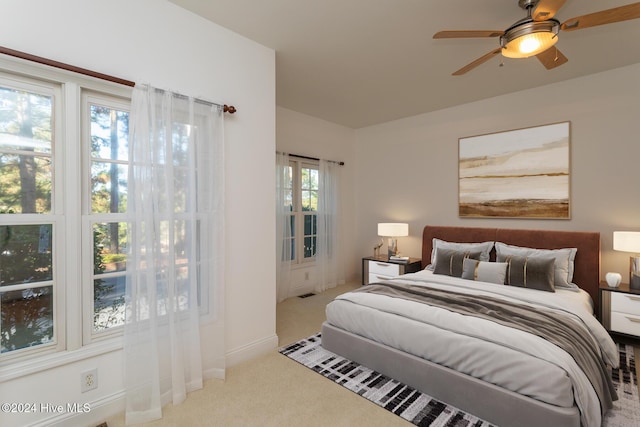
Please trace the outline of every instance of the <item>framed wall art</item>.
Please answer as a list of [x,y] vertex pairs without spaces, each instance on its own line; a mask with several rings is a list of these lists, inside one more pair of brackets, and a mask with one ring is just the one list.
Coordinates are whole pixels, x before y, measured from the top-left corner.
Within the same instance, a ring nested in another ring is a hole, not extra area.
[[536,218],[559,219],[570,219],[570,121],[540,126],[469,137],[459,138],[459,217],[467,217]]

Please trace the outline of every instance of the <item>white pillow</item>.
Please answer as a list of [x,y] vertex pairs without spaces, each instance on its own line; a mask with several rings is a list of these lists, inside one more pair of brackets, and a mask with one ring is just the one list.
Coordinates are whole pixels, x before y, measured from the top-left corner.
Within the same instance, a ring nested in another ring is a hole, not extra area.
[[574,262],[577,251],[577,248],[547,249],[539,249],[515,246],[510,245],[500,242],[495,242],[496,255],[510,256],[531,257],[551,257],[555,258],[554,285],[557,287],[573,289],[578,289],[578,286],[572,283],[574,268]]
[[486,282],[504,285],[505,281],[507,266],[507,262],[486,262],[474,260],[474,259],[467,258],[463,260],[463,267],[462,278],[465,279]]
[[432,245],[431,262],[426,268],[427,269],[433,271],[436,264],[436,255],[437,249],[442,249],[453,250],[461,252],[481,252],[479,259],[481,261],[489,261],[490,257],[490,253],[494,245],[494,242],[490,241],[479,243],[461,243],[444,241],[433,237]]

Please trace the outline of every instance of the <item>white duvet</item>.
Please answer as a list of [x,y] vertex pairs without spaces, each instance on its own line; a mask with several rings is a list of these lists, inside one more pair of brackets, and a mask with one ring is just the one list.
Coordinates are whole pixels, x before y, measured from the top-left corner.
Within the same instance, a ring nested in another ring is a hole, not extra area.
[[[569,354],[542,338],[486,320],[461,314],[411,301],[368,293],[350,292],[339,296],[326,307],[327,322],[343,329],[379,342],[541,401],[563,407],[579,406],[582,426],[601,426],[600,403],[588,379]],[[435,274],[426,270],[396,278],[391,282],[430,286],[442,289],[451,289],[462,293],[490,295],[535,306],[545,306],[573,313],[575,322],[583,322],[591,332],[592,339],[599,344],[604,362],[617,368],[618,356],[616,345],[602,326],[592,314],[592,304],[588,293],[558,289],[554,293],[467,280]]]

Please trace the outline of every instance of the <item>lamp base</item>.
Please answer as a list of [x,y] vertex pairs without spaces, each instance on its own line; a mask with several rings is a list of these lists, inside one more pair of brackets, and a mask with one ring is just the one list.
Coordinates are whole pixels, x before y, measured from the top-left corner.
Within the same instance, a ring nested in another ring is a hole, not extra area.
[[397,238],[389,238],[388,241],[388,257],[395,256],[398,254]]
[[630,276],[629,285],[631,289],[636,289],[640,290],[640,256],[630,256]]

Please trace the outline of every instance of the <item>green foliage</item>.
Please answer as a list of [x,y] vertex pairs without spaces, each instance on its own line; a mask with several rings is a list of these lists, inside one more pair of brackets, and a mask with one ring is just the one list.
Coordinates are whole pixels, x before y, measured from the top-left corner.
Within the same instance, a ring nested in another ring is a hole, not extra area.
[[125,254],[103,254],[102,256],[105,263],[106,264],[121,262],[126,261],[127,258]]
[[2,135],[2,149],[7,150],[0,155],[0,210],[18,213],[32,213],[49,212],[51,208],[51,164],[48,155],[52,150],[52,97],[4,88],[0,88],[0,135]]
[[0,285],[28,283],[51,280],[53,275],[51,245],[52,227],[49,223],[42,225],[6,225],[0,226]]
[[[41,225],[9,225],[0,226],[0,285],[4,286],[13,284],[34,283],[51,280],[53,275],[51,247],[52,227],[49,223]],[[2,351],[10,351],[39,344],[50,340],[53,334],[52,311],[52,287],[47,286],[6,292],[2,293],[1,333]]]
[[93,160],[91,165],[92,213],[114,213],[126,211],[127,170],[125,165],[119,162],[128,161],[128,139],[129,117],[128,112],[118,111],[112,108],[96,105],[91,105],[91,155]]
[[2,294],[2,308],[1,319],[2,329],[0,334],[1,352],[7,352],[44,343],[51,341],[53,334],[53,305],[52,286],[7,292]]
[[[119,318],[117,314],[121,309],[124,304],[124,296],[122,295],[112,298],[116,289],[113,281],[98,278],[94,280],[94,330],[104,330],[111,326],[118,324]],[[106,254],[100,242],[103,236],[99,228],[94,231],[94,274],[103,274],[106,270],[106,265],[118,258],[122,258],[126,259],[126,255],[122,254]]]

